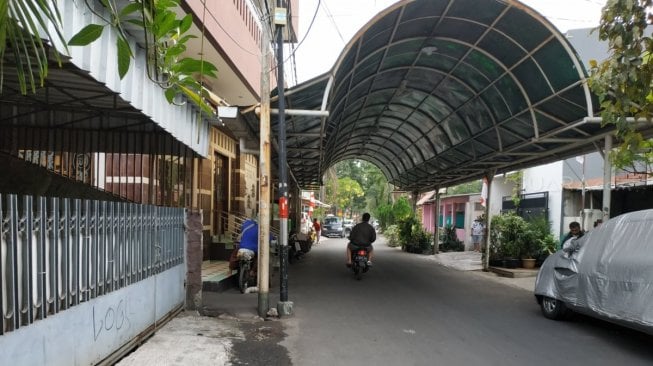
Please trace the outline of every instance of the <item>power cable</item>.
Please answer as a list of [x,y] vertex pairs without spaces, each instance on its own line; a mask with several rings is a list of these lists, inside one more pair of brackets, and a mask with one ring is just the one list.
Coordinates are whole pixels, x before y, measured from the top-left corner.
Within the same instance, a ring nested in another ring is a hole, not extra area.
[[343,44],[347,44],[337,25],[334,18],[327,5],[326,0],[323,7],[324,12],[327,16],[333,25],[336,31],[343,43]]
[[220,23],[215,16],[211,11],[207,9],[208,12],[211,17],[215,22],[225,33],[237,46],[245,52],[249,54],[254,56],[258,56],[257,54],[253,53],[242,46],[239,42],[234,39],[231,35]]
[[307,30],[307,31],[304,36],[301,40],[297,45],[291,55],[290,54],[286,60],[284,60],[284,63],[289,59],[294,56],[295,53],[306,39],[310,32],[314,24],[317,15],[321,5],[321,0],[318,0],[318,4],[317,5],[311,21]]

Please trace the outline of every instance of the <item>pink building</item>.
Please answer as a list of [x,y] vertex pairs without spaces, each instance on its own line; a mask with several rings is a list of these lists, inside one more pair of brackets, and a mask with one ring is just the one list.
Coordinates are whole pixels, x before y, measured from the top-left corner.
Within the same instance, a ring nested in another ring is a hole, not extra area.
[[[453,196],[441,197],[438,223],[438,227],[441,228],[452,225],[456,227],[456,231],[458,239],[465,243],[466,251],[472,247],[470,231],[471,225],[474,219],[482,214],[484,210],[480,203],[480,194],[463,194]],[[434,233],[434,221],[435,191],[424,193],[417,203],[421,208],[422,224],[425,230],[431,233]]]

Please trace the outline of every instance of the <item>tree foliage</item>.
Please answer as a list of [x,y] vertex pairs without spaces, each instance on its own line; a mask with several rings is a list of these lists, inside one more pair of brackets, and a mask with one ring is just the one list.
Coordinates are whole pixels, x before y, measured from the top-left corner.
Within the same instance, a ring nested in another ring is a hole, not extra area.
[[637,124],[627,121],[628,116],[643,120],[650,125],[653,114],[653,66],[651,58],[653,50],[653,40],[645,28],[653,22],[650,10],[653,4],[653,0],[608,0],[603,10],[598,30],[600,40],[608,41],[610,57],[601,63],[594,60],[590,61],[591,73],[589,83],[591,90],[599,96],[603,125],[614,124],[617,129],[617,136],[621,142],[617,149],[611,154],[612,161],[619,168],[637,171],[653,162],[653,140],[645,137],[635,129]]
[[378,217],[378,208],[381,206],[390,202],[390,195],[392,188],[383,174],[374,164],[361,160],[346,160],[336,164],[326,175],[327,197],[329,202],[334,203],[337,201],[336,194],[341,183],[341,179],[347,177],[357,182],[363,191],[363,195],[354,197],[350,206],[344,207],[351,209],[352,213],[369,212]]
[[335,193],[334,201],[338,207],[348,211],[349,211],[350,218],[354,209],[355,199],[364,195],[363,190],[358,182],[348,177],[338,178],[338,189]]
[[[144,40],[147,56],[147,71],[149,78],[165,89],[165,96],[171,104],[174,100],[176,95],[183,94],[209,115],[213,115],[214,111],[204,100],[204,89],[194,76],[216,77],[217,68],[209,62],[182,56],[186,50],[186,43],[195,36],[188,34],[192,24],[192,17],[189,13],[179,19],[177,12],[180,0],[137,0],[126,2],[118,2],[111,0],[99,0],[104,9],[102,13],[96,11],[93,2],[84,1],[79,3],[101,20],[100,24],[91,23],[85,26],[67,42],[63,38],[62,31],[65,19],[60,16],[56,0],[1,0],[0,5],[0,92],[3,84],[5,70],[4,57],[7,50],[11,51],[22,94],[27,94],[28,88],[34,93],[38,87],[42,87],[48,72],[48,55],[53,54],[61,66],[60,52],[68,53],[68,46],[86,46],[100,38],[104,32],[114,32],[116,36],[117,62],[119,75],[121,79],[128,73],[134,53],[128,35],[128,29],[140,29],[145,33]],[[58,52],[49,52],[49,47],[56,44],[64,45]]]
[[467,194],[470,193],[480,193],[482,188],[482,180],[477,180],[471,182],[465,183],[452,187],[448,188],[447,195]]

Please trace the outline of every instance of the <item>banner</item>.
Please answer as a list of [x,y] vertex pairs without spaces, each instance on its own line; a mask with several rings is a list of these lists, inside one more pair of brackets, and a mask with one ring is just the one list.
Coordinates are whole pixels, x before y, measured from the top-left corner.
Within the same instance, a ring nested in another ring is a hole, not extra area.
[[484,177],[482,181],[481,200],[481,205],[486,208],[486,204],[488,195],[488,182],[486,178]]

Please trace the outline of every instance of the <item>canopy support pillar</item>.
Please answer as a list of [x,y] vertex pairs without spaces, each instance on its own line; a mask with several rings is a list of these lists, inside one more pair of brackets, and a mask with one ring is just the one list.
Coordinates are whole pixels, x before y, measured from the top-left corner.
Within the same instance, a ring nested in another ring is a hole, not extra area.
[[611,200],[611,192],[612,170],[612,166],[610,162],[609,155],[610,151],[612,148],[612,135],[608,135],[605,137],[603,158],[604,158],[604,167],[603,190],[603,200],[602,198],[603,206],[603,222],[606,222],[610,218]]

